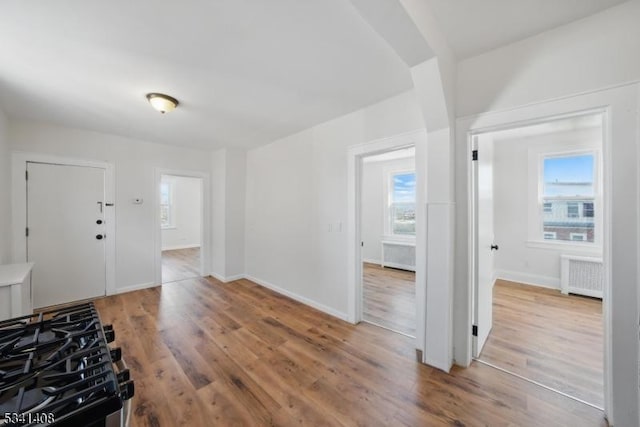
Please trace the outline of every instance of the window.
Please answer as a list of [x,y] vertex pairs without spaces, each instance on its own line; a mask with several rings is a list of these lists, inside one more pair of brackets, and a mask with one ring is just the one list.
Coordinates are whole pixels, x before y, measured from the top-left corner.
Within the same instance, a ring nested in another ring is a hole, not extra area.
[[592,202],[587,202],[583,203],[583,216],[586,218],[593,218],[594,216],[594,203]]
[[416,180],[415,179],[415,172],[402,172],[400,173],[392,173],[390,181],[389,202],[389,208],[390,230],[392,235],[398,235],[415,236],[415,206],[416,208],[415,198],[416,194],[415,189]]
[[542,156],[542,164],[543,194],[541,195],[543,224],[542,225],[543,240],[594,242],[595,212],[594,208],[596,192],[595,175],[595,153],[583,153],[578,154]]
[[174,183],[171,181],[162,181],[160,187],[160,218],[161,228],[171,228],[175,227],[175,222],[174,207],[173,203],[174,199]]

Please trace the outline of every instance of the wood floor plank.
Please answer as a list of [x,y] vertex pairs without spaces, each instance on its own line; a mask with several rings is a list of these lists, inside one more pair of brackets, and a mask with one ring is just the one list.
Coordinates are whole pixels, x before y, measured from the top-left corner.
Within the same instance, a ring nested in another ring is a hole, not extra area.
[[200,275],[200,247],[192,248],[172,250],[162,250],[162,283],[168,283],[201,276]]
[[493,327],[481,355],[480,359],[598,406],[603,407],[603,337],[602,302],[596,299],[572,295],[564,295],[555,290],[498,280],[494,286],[493,315]]
[[[188,425],[193,426],[346,426],[365,425],[435,426],[444,425],[473,426],[606,426],[600,411],[476,362],[469,369],[455,368],[448,374],[415,362],[415,340],[368,324],[352,325],[270,291],[246,280],[223,284],[214,279],[191,279],[159,287],[98,299],[96,305],[103,321],[114,323],[117,344],[123,348],[123,357],[130,366],[136,386],[132,427]],[[534,297],[527,295],[524,301],[535,301]]]
[[416,320],[415,273],[413,272],[382,267],[376,264],[363,263],[363,319],[381,326],[410,335],[415,337]]
[[208,412],[202,402],[197,398],[196,389],[179,363],[174,359],[169,358],[158,360],[152,364],[156,386],[160,388],[165,396],[173,421],[174,426],[202,426],[207,425],[209,417]]

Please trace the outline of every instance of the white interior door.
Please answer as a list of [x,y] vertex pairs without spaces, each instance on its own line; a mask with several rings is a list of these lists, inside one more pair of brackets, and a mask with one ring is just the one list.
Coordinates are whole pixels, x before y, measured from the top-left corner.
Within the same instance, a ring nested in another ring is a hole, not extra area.
[[493,174],[493,142],[489,136],[480,136],[478,140],[478,160],[474,162],[475,166],[474,170],[476,189],[476,244],[475,249],[476,253],[475,296],[476,303],[474,324],[477,328],[476,335],[473,341],[473,349],[474,357],[479,357],[492,327],[493,284],[494,278],[494,227]]
[[27,183],[27,260],[35,263],[32,278],[34,308],[43,307],[106,295],[106,285],[105,238],[104,234],[105,170],[100,168],[38,163],[27,163],[28,178]]

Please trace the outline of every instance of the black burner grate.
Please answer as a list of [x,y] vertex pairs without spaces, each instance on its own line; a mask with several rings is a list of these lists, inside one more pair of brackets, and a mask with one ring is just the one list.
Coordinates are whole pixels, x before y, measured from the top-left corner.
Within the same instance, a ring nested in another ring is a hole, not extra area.
[[[110,350],[107,344],[114,339],[113,331],[108,327],[106,335],[93,303],[87,303],[55,311],[51,311],[0,322],[0,414],[53,414],[54,425],[89,425],[122,408],[122,397],[113,364],[120,356],[120,351]],[[26,420],[30,417],[16,417],[21,420],[9,425],[30,425]],[[132,384],[126,394],[132,394]],[[0,417],[0,425],[4,424]]]

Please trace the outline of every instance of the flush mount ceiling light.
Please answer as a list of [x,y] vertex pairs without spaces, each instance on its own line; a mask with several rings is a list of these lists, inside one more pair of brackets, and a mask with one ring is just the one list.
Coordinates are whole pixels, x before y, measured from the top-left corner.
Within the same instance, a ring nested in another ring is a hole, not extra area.
[[158,93],[150,93],[146,95],[147,99],[154,109],[155,109],[163,114],[171,111],[175,109],[179,104],[178,100],[170,96],[164,94]]

